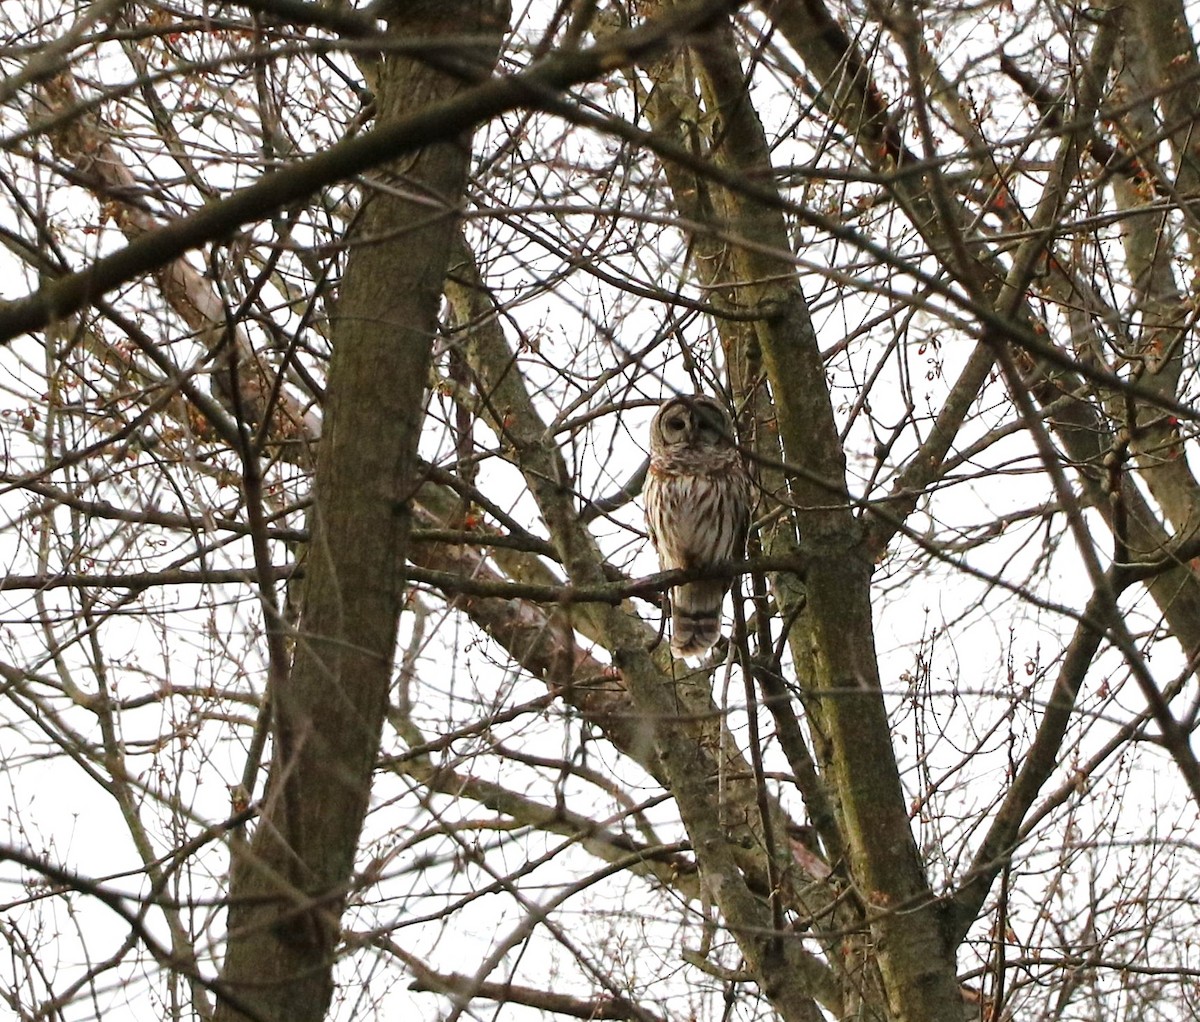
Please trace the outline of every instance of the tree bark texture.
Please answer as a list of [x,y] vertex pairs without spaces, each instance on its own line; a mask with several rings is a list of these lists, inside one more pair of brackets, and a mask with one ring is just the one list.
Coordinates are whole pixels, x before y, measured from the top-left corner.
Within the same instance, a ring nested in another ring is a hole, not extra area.
[[[462,137],[426,148],[387,167],[370,184],[354,235],[334,322],[326,415],[316,474],[313,529],[292,674],[272,693],[274,750],[263,812],[250,846],[235,854],[223,988],[232,995],[220,1004],[217,1019],[318,1020],[330,1004],[341,913],[351,890],[355,852],[368,801],[386,707],[398,621],[406,594],[401,572],[410,530],[410,502],[418,486],[416,451],[443,281],[470,165],[469,137]],[[382,125],[452,96],[465,87],[463,79],[410,58],[384,58],[376,75],[378,118]],[[392,28],[411,36],[467,35],[498,40],[505,16],[489,2],[472,2],[409,10],[393,20]],[[464,57],[478,69],[495,60],[496,46],[474,47]]]

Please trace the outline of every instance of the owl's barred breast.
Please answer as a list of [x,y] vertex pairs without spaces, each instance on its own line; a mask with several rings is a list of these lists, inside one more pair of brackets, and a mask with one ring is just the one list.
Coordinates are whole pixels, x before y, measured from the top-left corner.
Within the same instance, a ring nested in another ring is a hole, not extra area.
[[662,471],[652,463],[647,479],[645,497],[649,530],[663,569],[698,567],[741,557],[750,492],[740,459],[721,465],[710,464],[698,469],[675,465]]

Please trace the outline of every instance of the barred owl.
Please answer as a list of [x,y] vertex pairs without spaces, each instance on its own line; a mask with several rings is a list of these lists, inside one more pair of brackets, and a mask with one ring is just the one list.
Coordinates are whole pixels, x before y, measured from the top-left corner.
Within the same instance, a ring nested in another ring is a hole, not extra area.
[[[748,475],[733,438],[731,418],[719,402],[705,395],[675,397],[663,403],[651,423],[651,461],[644,488],[647,526],[663,570],[696,568],[742,557],[750,509],[750,489]],[[719,580],[698,580],[674,587],[671,593],[672,626],[671,651],[678,658],[702,654],[719,639],[722,603],[729,583]]]

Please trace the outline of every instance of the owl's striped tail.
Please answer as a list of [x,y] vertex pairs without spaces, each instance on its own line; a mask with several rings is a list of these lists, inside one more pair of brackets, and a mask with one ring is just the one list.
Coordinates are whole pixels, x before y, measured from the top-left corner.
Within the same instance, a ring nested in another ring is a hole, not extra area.
[[671,592],[672,626],[671,651],[676,658],[701,655],[717,642],[721,635],[721,613],[726,584],[720,581],[703,580],[692,582],[673,588]]

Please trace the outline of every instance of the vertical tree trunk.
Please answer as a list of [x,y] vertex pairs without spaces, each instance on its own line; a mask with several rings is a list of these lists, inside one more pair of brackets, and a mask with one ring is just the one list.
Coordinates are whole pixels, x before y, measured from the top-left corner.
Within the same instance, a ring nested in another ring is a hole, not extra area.
[[[330,1002],[339,927],[368,800],[392,671],[393,651],[405,587],[400,576],[409,534],[408,501],[416,490],[415,457],[442,285],[469,169],[469,139],[460,139],[429,147],[385,170],[381,187],[366,196],[333,323],[326,417],[316,473],[313,535],[292,673],[272,686],[274,752],[263,812],[251,845],[235,855],[219,1022],[251,1018],[299,1022],[322,1019]],[[383,124],[463,89],[463,79],[409,58],[386,58],[376,80],[379,121]],[[497,6],[472,0],[458,4],[408,5],[392,24],[407,37],[499,37]],[[495,58],[496,45],[436,52],[463,67],[485,72]]]
[[[867,1010],[899,1020],[958,1020],[962,1012],[953,951],[949,944],[911,832],[878,674],[871,603],[872,564],[863,544],[867,533],[848,505],[845,456],[811,319],[793,269],[787,225],[778,210],[731,191],[712,189],[716,216],[725,219],[729,242],[711,286],[725,274],[728,292],[741,309],[759,311],[752,338],[739,336],[728,354],[734,366],[760,361],[769,383],[784,460],[808,471],[793,474],[789,484],[800,532],[812,556],[806,580],[806,609],[793,626],[792,644],[812,729],[817,733],[824,778],[836,800],[852,876],[871,935],[871,955],[883,978],[883,991],[868,989],[855,969],[846,971],[853,985],[846,994],[865,998]],[[692,46],[705,104],[716,125],[713,160],[729,169],[744,171],[747,180],[761,180],[772,162],[765,134],[749,98],[732,34],[718,28]],[[767,986],[784,987],[790,976],[766,976]]]

